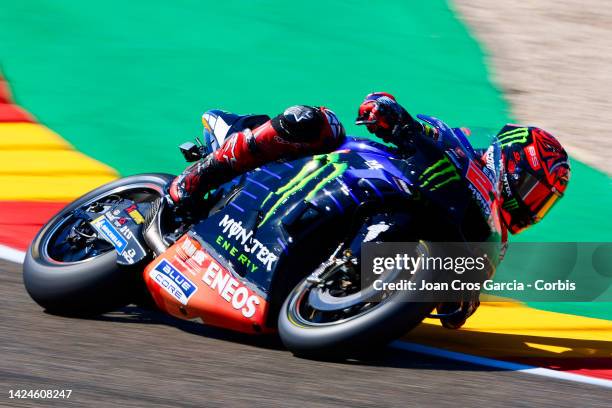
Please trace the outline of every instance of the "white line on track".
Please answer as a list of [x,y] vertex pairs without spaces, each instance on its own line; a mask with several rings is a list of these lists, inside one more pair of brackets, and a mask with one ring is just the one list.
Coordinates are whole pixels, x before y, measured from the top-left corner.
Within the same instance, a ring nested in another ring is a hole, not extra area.
[[612,388],[612,381],[593,377],[538,367],[523,364],[508,362],[499,360],[446,350],[434,347],[403,341],[396,341],[391,343],[391,347],[406,351],[435,356],[452,360],[458,361],[505,370],[571,381]]
[[4,245],[0,244],[0,259],[2,259],[21,264],[24,260],[25,256],[25,252],[14,249]]
[[[612,381],[604,379],[595,378],[582,375],[554,370],[521,364],[509,362],[451,351],[404,341],[394,341],[390,346],[401,350],[434,356],[484,366],[511,371],[516,371],[524,373],[546,377],[566,380],[600,386],[608,388],[612,388]],[[0,244],[0,259],[4,259],[13,262],[21,264],[24,260],[26,253]]]

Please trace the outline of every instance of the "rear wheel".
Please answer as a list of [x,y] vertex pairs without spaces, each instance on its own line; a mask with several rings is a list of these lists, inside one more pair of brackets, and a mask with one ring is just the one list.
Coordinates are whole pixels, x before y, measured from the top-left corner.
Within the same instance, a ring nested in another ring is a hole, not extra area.
[[[399,337],[417,325],[433,310],[434,304],[423,302],[411,302],[409,291],[393,291],[386,293],[374,290],[373,286],[362,287],[360,280],[360,272],[359,259],[347,251],[341,259],[332,258],[324,263],[312,274],[295,287],[286,300],[280,312],[278,325],[281,338],[286,347],[297,355],[310,356],[340,357],[355,352],[367,350],[373,346],[383,345]],[[381,280],[388,282],[396,282],[401,275],[396,271],[381,275]],[[417,246],[415,257],[428,254],[428,247],[424,242]],[[414,274],[415,279],[421,279],[428,271],[421,270]]]
[[95,231],[88,222],[78,216],[79,210],[101,208],[123,199],[129,199],[135,202],[142,208],[163,195],[165,185],[174,177],[167,174],[142,174],[117,180],[98,188],[74,201],[54,217],[42,228],[27,251],[23,269],[24,284],[29,295],[41,306],[52,313],[78,315],[99,313],[111,310],[129,303],[139,286],[139,270],[119,266],[116,261],[118,256],[112,245],[97,236]]

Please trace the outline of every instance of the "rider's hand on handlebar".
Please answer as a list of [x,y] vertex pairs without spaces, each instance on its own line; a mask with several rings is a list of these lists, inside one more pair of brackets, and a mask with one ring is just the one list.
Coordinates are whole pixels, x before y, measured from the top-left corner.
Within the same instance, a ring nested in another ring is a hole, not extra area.
[[367,96],[360,106],[357,119],[355,123],[358,125],[366,125],[369,132],[381,136],[385,134],[390,134],[396,126],[400,123],[402,108],[391,95],[382,93],[376,93]]

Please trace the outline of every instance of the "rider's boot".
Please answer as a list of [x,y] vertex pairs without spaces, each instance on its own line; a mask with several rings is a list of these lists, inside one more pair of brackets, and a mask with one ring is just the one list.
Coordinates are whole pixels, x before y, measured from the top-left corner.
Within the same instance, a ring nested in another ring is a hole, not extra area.
[[243,172],[256,167],[264,163],[265,153],[258,154],[258,147],[255,139],[258,135],[270,133],[275,134],[274,129],[267,123],[253,130],[245,129],[230,136],[220,148],[199,161],[186,168],[181,175],[177,176],[170,184],[168,191],[173,204],[186,210],[196,207],[205,193],[232,179]]
[[253,130],[245,129],[230,136],[219,149],[189,166],[168,185],[167,195],[154,202],[149,212],[145,217],[143,229],[143,237],[156,256],[165,251],[166,247],[161,237],[160,224],[162,210],[170,210],[184,219],[188,218],[196,211],[205,193],[230,180],[247,169],[257,167],[261,161],[257,156],[257,145],[255,141],[256,134],[267,138],[274,137],[276,133],[268,122]]

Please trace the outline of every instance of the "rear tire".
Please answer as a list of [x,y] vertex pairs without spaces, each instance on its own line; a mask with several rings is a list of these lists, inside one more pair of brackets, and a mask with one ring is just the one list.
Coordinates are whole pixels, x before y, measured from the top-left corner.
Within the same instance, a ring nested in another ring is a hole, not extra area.
[[66,315],[88,315],[97,314],[112,310],[130,303],[141,279],[139,267],[121,267],[116,263],[117,255],[114,250],[94,257],[75,262],[62,262],[52,258],[45,247],[49,242],[56,226],[77,208],[118,191],[124,191],[137,186],[160,196],[164,193],[164,187],[174,177],[168,174],[142,174],[117,180],[100,187],[79,198],[62,210],[41,229],[27,251],[23,267],[23,279],[27,291],[34,301],[49,312]]
[[308,302],[308,293],[313,287],[306,277],[289,295],[282,306],[279,316],[278,327],[280,336],[286,347],[296,355],[311,358],[342,358],[352,354],[370,351],[400,337],[418,325],[435,307],[435,303],[425,302],[410,302],[411,294],[407,291],[394,292],[388,300],[382,302],[363,313],[336,322],[318,323],[309,323],[307,318],[300,317],[301,302]]
[[421,323],[424,318],[433,310],[435,304],[425,303],[390,302],[363,316],[347,322],[325,327],[317,327],[301,326],[290,318],[287,312],[289,299],[288,298],[279,315],[279,333],[285,346],[297,356],[312,358],[342,358],[355,353],[361,353],[365,351],[373,351],[373,348],[381,347],[405,334]]

